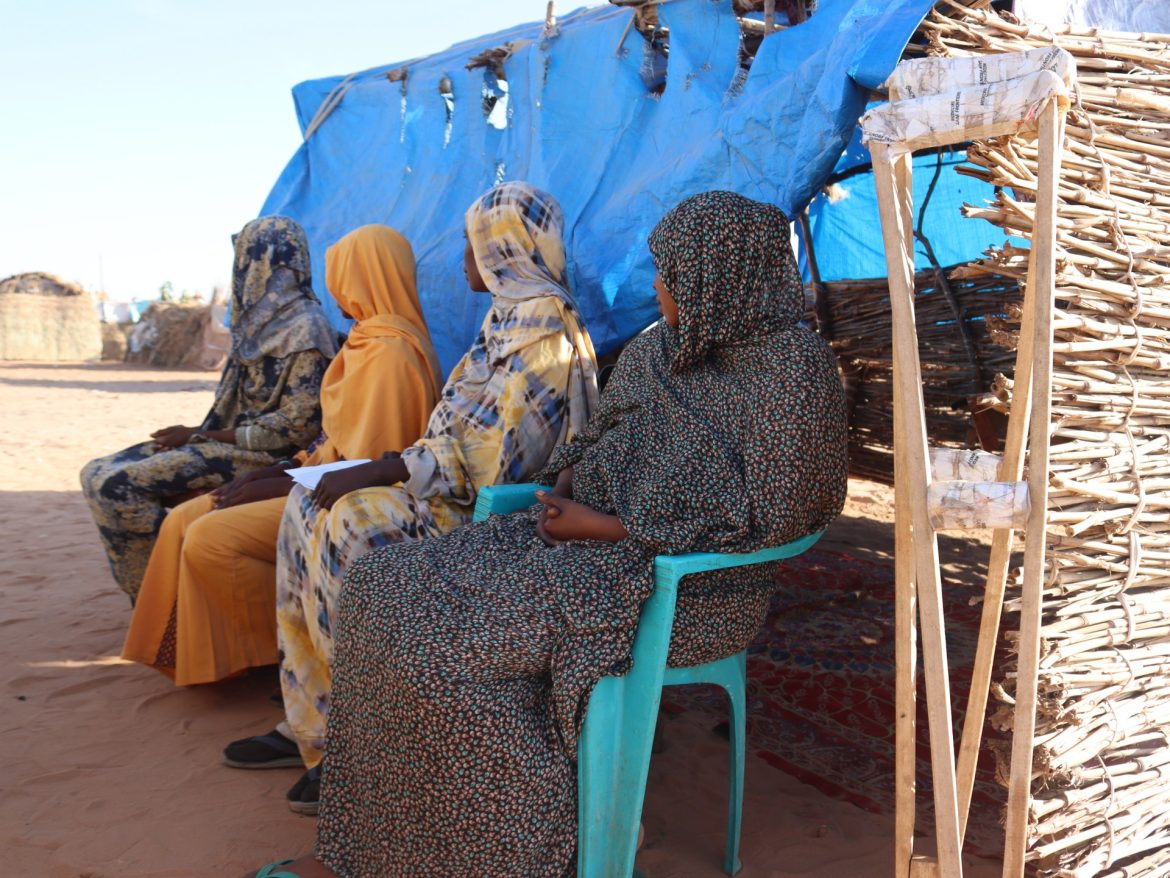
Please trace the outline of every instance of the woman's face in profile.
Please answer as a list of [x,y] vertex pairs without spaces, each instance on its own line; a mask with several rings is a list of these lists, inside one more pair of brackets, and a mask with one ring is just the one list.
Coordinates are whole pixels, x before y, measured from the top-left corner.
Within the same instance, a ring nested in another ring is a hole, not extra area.
[[471,290],[478,292],[487,292],[489,291],[482,277],[475,260],[473,248],[469,240],[465,240],[464,265],[464,272]]
[[656,273],[653,285],[656,294],[659,310],[667,324],[674,328],[678,327],[678,313],[677,304],[666,287],[660,274]]

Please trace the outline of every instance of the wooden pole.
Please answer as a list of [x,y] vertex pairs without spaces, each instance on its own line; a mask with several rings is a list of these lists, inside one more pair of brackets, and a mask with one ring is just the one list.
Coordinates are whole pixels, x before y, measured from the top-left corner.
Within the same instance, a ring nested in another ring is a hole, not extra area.
[[[961,838],[965,838],[986,711],[1012,546],[1013,530],[1000,528],[993,535],[978,640],[958,759],[958,806]],[[1014,373],[1014,389],[1002,461],[998,475],[999,481],[1020,481],[1023,469],[1023,450],[1029,426],[1035,312],[1035,262],[1030,260],[1022,307],[1022,315]]]
[[1012,754],[1009,784],[1003,878],[1023,878],[1032,777],[1045,559],[1051,403],[1052,343],[1052,313],[1054,305],[1056,200],[1064,117],[1055,98],[1042,111],[1039,128],[1036,218],[1031,261],[1035,266],[1035,295],[1031,295],[1035,343],[1032,374],[1032,419],[1029,436],[1029,491],[1031,507],[1026,532],[1016,698],[1012,731]]
[[[915,878],[914,856],[914,832],[916,821],[917,741],[917,605],[911,517],[902,503],[895,506],[895,640],[896,659],[895,858],[895,878]],[[894,440],[894,476],[896,485],[906,483],[908,465],[905,444]],[[902,241],[910,240],[912,208],[906,196],[911,192],[909,185],[899,188],[903,197],[898,207],[903,226]],[[893,414],[893,437],[904,436],[906,414],[903,406],[895,403]],[[900,368],[900,352],[896,347],[892,352],[892,366],[895,372]]]
[[916,588],[920,618],[931,749],[932,783],[936,815],[937,860],[940,878],[961,878],[962,870],[949,683],[938,562],[937,541],[929,521],[926,498],[929,475],[926,430],[914,305],[912,237],[908,234],[912,160],[908,154],[892,157],[885,146],[874,146],[872,153],[889,279],[894,351],[897,361],[894,378],[894,407],[903,413],[899,421],[902,430],[895,438],[895,446],[904,445],[904,477],[895,479],[895,516],[910,517]]

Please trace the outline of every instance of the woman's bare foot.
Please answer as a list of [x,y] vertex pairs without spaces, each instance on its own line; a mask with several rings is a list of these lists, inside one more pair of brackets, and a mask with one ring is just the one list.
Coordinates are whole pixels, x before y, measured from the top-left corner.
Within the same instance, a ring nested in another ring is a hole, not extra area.
[[[339,878],[336,873],[319,863],[313,855],[309,854],[302,857],[289,864],[278,868],[274,871],[286,871],[294,873],[303,878]],[[243,878],[255,878],[259,870],[247,873]]]

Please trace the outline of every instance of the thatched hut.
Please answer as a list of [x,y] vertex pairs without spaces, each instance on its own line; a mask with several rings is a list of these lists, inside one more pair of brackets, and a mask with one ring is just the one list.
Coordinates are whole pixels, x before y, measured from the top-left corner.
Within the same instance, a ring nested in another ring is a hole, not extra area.
[[62,362],[90,361],[100,359],[103,343],[99,319],[92,295],[78,285],[44,273],[33,272],[15,275],[0,281],[0,360],[16,360]]
[[224,324],[225,310],[222,302],[204,303],[184,303],[153,301],[129,334],[128,343],[129,349],[125,356],[126,362],[158,366],[216,370],[223,367],[230,341]]

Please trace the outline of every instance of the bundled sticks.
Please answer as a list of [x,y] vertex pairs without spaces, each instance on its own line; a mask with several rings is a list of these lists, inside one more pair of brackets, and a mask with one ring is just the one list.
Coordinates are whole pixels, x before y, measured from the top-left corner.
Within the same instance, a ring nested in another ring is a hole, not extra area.
[[[824,282],[824,298],[829,305],[834,347],[850,393],[850,469],[852,474],[890,483],[893,477],[892,366],[889,290],[886,278]],[[969,446],[970,415],[967,410],[968,398],[983,391],[948,302],[939,289],[934,271],[926,270],[916,274],[916,322],[923,349],[924,393],[929,434],[934,445]],[[985,272],[961,278],[950,272],[950,286],[956,297],[975,346],[979,374],[989,377],[1011,369],[1015,353],[1002,343],[1012,335],[998,330],[1005,317],[1018,312],[1020,289],[1014,278],[989,275]],[[811,326],[816,317],[808,315]]]
[[[1079,86],[1068,122],[1057,209],[1057,276],[1047,532],[1047,569],[1028,845],[1030,864],[1039,875],[1067,878],[1150,878],[1170,874],[1170,392],[1166,374],[1170,367],[1170,36],[1113,34],[1068,29],[1056,32],[944,0],[919,29],[927,53],[946,57],[1007,52],[1057,44],[1076,58]],[[964,171],[999,188],[994,204],[966,206],[966,212],[1026,238],[1032,233],[1037,158],[1034,146],[1020,139],[1004,138],[972,145]],[[1007,247],[955,273],[968,282],[984,276],[1026,282],[1029,251]],[[999,669],[993,723],[1009,728],[1016,675],[1013,658]],[[1013,312],[1008,302],[1005,321],[991,321],[989,336],[1010,343]],[[1011,376],[1001,376],[992,387],[1003,408],[1011,405]],[[1009,648],[1018,635],[1007,631]]]

